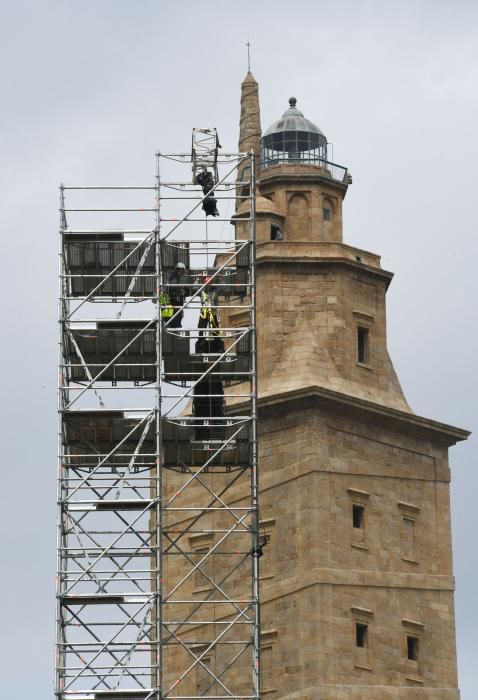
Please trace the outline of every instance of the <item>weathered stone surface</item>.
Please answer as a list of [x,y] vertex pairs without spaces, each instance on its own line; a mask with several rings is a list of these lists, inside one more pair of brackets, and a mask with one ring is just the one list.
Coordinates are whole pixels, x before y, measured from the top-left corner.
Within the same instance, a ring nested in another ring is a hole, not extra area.
[[[342,203],[347,187],[329,178],[320,167],[279,165],[259,172],[257,219],[257,298],[261,519],[267,523],[270,550],[263,559],[261,593],[263,629],[277,631],[264,654],[264,688],[266,697],[320,700],[458,700],[457,685],[449,495],[448,447],[468,433],[414,416],[405,399],[386,347],[386,291],[393,275],[381,269],[379,256],[342,243]],[[359,610],[367,610],[368,637],[366,648],[356,647],[355,624],[364,620]],[[246,234],[248,202],[243,202],[234,219],[238,239]],[[358,328],[368,329],[366,362],[358,361]],[[408,660],[407,636],[418,637],[418,661]],[[363,528],[353,528],[353,504],[363,508]],[[271,241],[271,224],[281,228],[283,240]],[[234,325],[234,313],[232,309],[223,322]],[[330,209],[330,219],[324,219],[324,208]]]
[[[347,187],[330,179],[324,169],[307,166],[274,166],[260,173],[258,189],[257,303],[261,528],[269,537],[261,562],[262,670],[263,697],[291,700],[458,700],[453,596],[454,590],[450,526],[448,446],[467,437],[467,432],[415,416],[407,404],[387,350],[385,293],[393,275],[381,269],[379,256],[342,243],[342,200]],[[241,117],[241,142],[257,138],[257,84],[248,77],[243,86]],[[223,327],[242,326],[245,312],[232,308],[222,314]],[[248,205],[242,202],[234,218],[237,238],[245,236]],[[245,504],[249,486],[245,483],[229,494],[229,505]],[[358,328],[368,331],[365,362],[358,357]],[[270,225],[280,225],[284,240],[270,241]],[[237,682],[251,673],[246,663],[233,671]],[[416,659],[409,659],[408,637],[417,640]],[[357,625],[366,626],[365,644],[357,645]],[[177,475],[169,475],[168,489],[174,494]],[[216,656],[210,662],[221,668],[221,659]],[[323,208],[330,208],[330,218],[325,220]],[[218,619],[228,611],[216,608]]]
[[261,129],[258,84],[251,72],[248,72],[241,86],[241,112],[240,121],[239,152],[245,153],[253,149],[256,154],[259,154],[260,146]]

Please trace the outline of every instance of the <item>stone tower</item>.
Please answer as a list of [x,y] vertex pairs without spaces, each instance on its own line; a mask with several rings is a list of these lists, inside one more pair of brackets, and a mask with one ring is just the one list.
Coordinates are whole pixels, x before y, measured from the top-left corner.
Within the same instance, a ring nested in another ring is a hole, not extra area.
[[[261,562],[262,680],[264,697],[318,700],[458,699],[456,663],[450,518],[448,447],[467,437],[468,432],[415,415],[407,404],[388,353],[386,335],[386,292],[393,274],[381,268],[379,256],[343,243],[342,204],[351,180],[346,169],[328,162],[326,136],[300,112],[293,97],[282,117],[261,136],[258,84],[249,72],[242,85],[240,148],[260,150],[257,190],[257,282],[261,512],[261,529],[268,539]],[[249,211],[246,201],[238,206],[234,219],[237,238],[241,238]],[[223,321],[229,326],[241,326],[241,310],[236,308]]]

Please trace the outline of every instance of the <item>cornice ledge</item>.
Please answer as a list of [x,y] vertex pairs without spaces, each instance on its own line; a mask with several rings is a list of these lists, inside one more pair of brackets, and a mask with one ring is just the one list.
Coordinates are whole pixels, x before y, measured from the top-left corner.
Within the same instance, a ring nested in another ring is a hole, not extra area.
[[[373,587],[377,588],[394,589],[421,590],[452,593],[455,589],[455,580],[453,576],[422,573],[409,573],[401,572],[335,569],[324,567],[316,567],[309,570],[301,576],[293,576],[279,580],[275,579],[272,583],[263,582],[261,589],[261,601],[263,605],[298,594],[306,590],[317,586],[328,585],[346,586],[353,588]],[[216,615],[218,620],[227,619],[230,614],[230,606],[216,603]],[[201,622],[188,629],[197,629],[201,627]]]
[[[321,683],[301,689],[300,691],[281,696],[281,700],[315,700],[324,696],[329,697],[330,690],[335,694],[331,697],[371,698],[375,699],[385,697],[396,700],[400,700],[405,697],[410,696],[410,691],[421,691],[414,696],[429,700],[432,696],[434,700],[460,700],[459,689],[451,687],[424,687],[405,685],[401,685],[396,682],[392,685],[388,685],[364,681],[346,684],[337,682],[331,683]],[[418,678],[411,681],[417,682]],[[419,683],[423,683],[422,678]]]
[[[279,242],[268,240],[259,240],[256,244],[258,255],[264,249],[268,248],[277,249],[278,246],[292,250],[299,247],[314,248],[317,250],[331,248],[340,248],[354,256],[358,254],[372,259],[379,264],[381,259],[381,256],[368,250],[347,244],[342,241],[332,240],[290,240],[286,239]],[[326,256],[320,255],[321,259]]]
[[260,186],[267,183],[277,181],[295,182],[300,180],[306,182],[319,182],[331,186],[343,192],[344,196],[348,189],[348,183],[338,180],[324,174],[318,173],[292,172],[278,171],[280,172],[267,172],[267,168],[259,168],[258,172],[257,183]]
[[470,431],[436,421],[397,409],[315,385],[274,395],[259,397],[258,404],[260,409],[265,408],[287,402],[301,402],[306,398],[314,398],[324,400],[373,413],[382,417],[402,423],[406,423],[420,429],[431,431],[448,439],[450,445],[466,439],[471,435]]
[[306,589],[320,585],[330,585],[347,586],[355,588],[370,587],[378,588],[420,590],[454,592],[455,588],[455,580],[453,576],[422,573],[413,573],[386,571],[348,570],[318,567],[310,570],[301,577],[289,577],[279,581],[275,580],[268,585],[263,585],[261,592],[261,599],[264,604],[291,595],[295,595]]
[[257,267],[264,264],[279,264],[288,265],[300,263],[301,264],[307,264],[307,263],[327,265],[328,264],[339,264],[355,268],[383,278],[387,281],[387,288],[394,276],[392,272],[357,261],[351,259],[344,256],[321,256],[287,255],[287,257],[269,254],[270,255],[261,255],[256,258]]

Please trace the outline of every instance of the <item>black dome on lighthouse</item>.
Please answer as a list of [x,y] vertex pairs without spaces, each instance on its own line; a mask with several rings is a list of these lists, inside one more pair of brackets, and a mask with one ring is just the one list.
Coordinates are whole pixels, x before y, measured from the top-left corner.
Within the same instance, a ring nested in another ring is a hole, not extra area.
[[297,101],[295,97],[290,97],[289,102],[289,108],[285,111],[280,119],[275,122],[266,130],[261,139],[261,159],[263,167],[282,162],[307,162],[312,163],[327,160],[327,139],[321,130],[311,121],[304,117],[303,113],[296,107]]
[[286,132],[293,132],[298,131],[320,135],[326,140],[326,138],[322,131],[311,121],[304,117],[303,113],[296,107],[297,100],[294,96],[289,99],[289,108],[283,113],[282,117],[271,125],[264,134],[263,138],[270,135]]

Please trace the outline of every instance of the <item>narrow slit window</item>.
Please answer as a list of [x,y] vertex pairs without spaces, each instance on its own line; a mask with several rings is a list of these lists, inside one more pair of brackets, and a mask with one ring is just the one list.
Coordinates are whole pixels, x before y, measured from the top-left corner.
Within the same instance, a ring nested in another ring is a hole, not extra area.
[[331,219],[331,209],[327,207],[324,207],[323,210],[323,220],[326,221],[330,221]]
[[[211,566],[212,562],[210,556],[202,562],[201,567],[196,569],[195,576],[195,584],[196,588],[202,588],[212,586],[207,576],[211,577]],[[196,549],[194,558],[197,565],[209,551],[209,548],[199,548],[201,549]]]
[[364,528],[364,516],[365,510],[364,506],[356,504],[352,504],[352,520],[353,528],[363,530]]
[[359,363],[363,364],[367,364],[368,360],[369,328],[359,327],[357,329],[357,358]]
[[260,538],[262,541],[262,557],[260,563],[260,578],[268,578],[271,576],[272,568],[271,545],[270,547],[271,539],[271,534],[267,532],[260,532]]
[[263,689],[267,691],[273,689],[272,662],[272,645],[261,647],[261,678]]
[[415,531],[415,521],[410,518],[403,518],[402,523],[402,558],[413,561],[416,560]]
[[214,680],[212,676],[208,671],[208,669],[211,669],[211,657],[203,656],[201,660],[202,664],[197,664],[196,671],[196,693],[201,696],[205,695],[209,691],[211,691],[211,686],[214,685]]
[[283,238],[282,232],[279,226],[277,225],[272,224],[270,228],[270,236],[271,240],[282,240]]
[[356,647],[361,648],[366,648],[368,645],[368,625],[363,623],[356,622],[355,628],[356,638]]
[[277,639],[277,630],[265,630],[261,632],[261,644],[260,649],[261,653],[260,666],[260,672],[262,689],[264,693],[268,693],[272,691],[276,690],[276,674],[274,673],[275,643]]
[[418,637],[407,635],[407,655],[408,659],[414,661],[418,661],[419,651],[419,641]]

